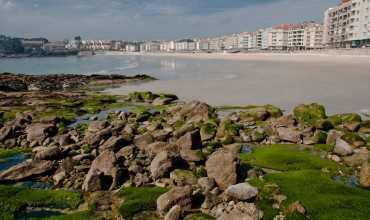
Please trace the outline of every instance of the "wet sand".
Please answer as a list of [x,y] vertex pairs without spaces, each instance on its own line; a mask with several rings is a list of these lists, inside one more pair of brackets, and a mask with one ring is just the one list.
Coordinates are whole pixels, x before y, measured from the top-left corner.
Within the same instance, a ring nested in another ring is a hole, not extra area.
[[162,92],[175,93],[183,100],[200,100],[216,106],[228,105],[273,104],[290,111],[294,106],[301,103],[318,102],[324,104],[330,113],[348,112],[359,111],[365,109],[370,109],[370,57],[360,56],[309,55],[271,54],[142,54],[143,59],[151,60],[151,62],[157,62],[160,67],[155,74],[160,80],[143,84],[128,86],[116,89],[108,90],[109,93],[118,94],[126,94],[133,91],[142,90],[147,90],[155,92]]

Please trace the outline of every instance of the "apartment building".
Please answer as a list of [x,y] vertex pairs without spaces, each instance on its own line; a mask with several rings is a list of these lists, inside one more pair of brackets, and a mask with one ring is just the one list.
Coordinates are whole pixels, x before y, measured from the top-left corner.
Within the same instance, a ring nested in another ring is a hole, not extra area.
[[312,23],[307,23],[304,27],[304,45],[305,49],[319,49],[323,48],[323,29],[324,29],[322,24]]
[[288,27],[287,29],[286,25],[281,25],[270,29],[270,30],[268,33],[268,49],[273,50],[285,50],[287,49],[288,41]]
[[184,39],[182,40],[176,41],[175,44],[175,50],[180,52],[183,51],[195,51],[196,49],[196,42],[194,40],[190,39]]
[[223,49],[226,50],[231,50],[238,49],[239,47],[239,36],[235,34],[227,36],[224,37],[223,45]]
[[369,46],[370,42],[370,0],[342,0],[340,4],[336,7],[330,8],[325,12],[324,25],[324,42],[326,46],[338,48],[339,47],[358,47]]

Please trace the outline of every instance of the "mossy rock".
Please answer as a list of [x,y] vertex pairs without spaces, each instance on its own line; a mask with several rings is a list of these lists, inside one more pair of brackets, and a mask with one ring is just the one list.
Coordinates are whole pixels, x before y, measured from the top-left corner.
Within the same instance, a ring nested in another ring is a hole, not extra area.
[[311,125],[315,125],[319,120],[326,119],[326,112],[324,106],[321,105],[316,103],[311,103],[313,104],[302,104],[294,108],[293,113],[294,116],[299,122],[304,123]]
[[334,127],[333,123],[330,120],[326,119],[320,119],[316,121],[313,125],[315,128],[320,129],[326,131],[328,131],[334,128]]
[[144,211],[156,210],[156,202],[158,197],[169,190],[165,188],[157,187],[127,187],[120,190],[119,194],[125,201],[119,206],[119,212],[123,218],[128,219],[132,219],[135,215]]
[[332,122],[332,124],[336,126],[339,125],[346,123],[357,122],[361,122],[362,120],[360,115],[355,113],[347,113],[345,114],[339,114],[333,115],[328,117],[328,120]]
[[217,137],[235,136],[237,136],[239,135],[239,131],[241,128],[242,127],[231,120],[229,119],[224,119],[220,124],[217,131]]
[[203,141],[209,140],[213,138],[216,134],[217,130],[217,124],[212,122],[206,122],[200,126],[200,132],[202,140]]
[[249,106],[244,108],[243,107],[244,111],[240,112],[240,118],[245,121],[264,121],[269,118],[272,117],[276,118],[281,116],[283,115],[281,109],[271,105],[267,105],[263,106]]
[[197,178],[192,171],[188,170],[186,170],[176,169],[170,173],[170,179],[171,179],[176,183],[179,185],[195,185],[197,182]]
[[9,149],[2,147],[0,147],[0,159],[2,159],[12,157],[18,154],[23,153],[30,152],[31,150],[32,149],[22,148],[9,148]]
[[[101,220],[101,218],[96,217],[89,211],[79,211],[81,212],[77,212],[69,214],[54,216],[43,218],[41,219],[46,220]],[[30,219],[33,220],[33,219],[34,218]],[[34,219],[36,220],[36,218]]]
[[345,132],[345,133],[341,138],[345,141],[350,144],[354,147],[360,147],[366,145],[366,140],[363,139],[358,133],[352,132]]
[[144,101],[153,101],[156,97],[157,99],[158,95],[151,93],[153,92],[147,91],[142,91],[140,92],[134,92],[129,94],[128,97],[130,101],[135,101],[139,102]]

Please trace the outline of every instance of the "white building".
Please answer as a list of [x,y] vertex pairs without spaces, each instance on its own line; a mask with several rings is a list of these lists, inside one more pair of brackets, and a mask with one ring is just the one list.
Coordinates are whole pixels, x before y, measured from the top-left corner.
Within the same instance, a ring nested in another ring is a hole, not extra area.
[[239,47],[239,36],[235,34],[227,36],[225,36],[223,42],[223,49],[226,50],[231,50],[238,49]]
[[194,40],[190,39],[185,39],[177,41],[173,44],[175,44],[175,51],[183,52],[188,51],[195,51],[196,49],[196,42]]
[[329,47],[358,47],[369,46],[370,42],[370,0],[342,0],[340,4],[336,7],[330,8],[325,12],[324,27],[324,43]]

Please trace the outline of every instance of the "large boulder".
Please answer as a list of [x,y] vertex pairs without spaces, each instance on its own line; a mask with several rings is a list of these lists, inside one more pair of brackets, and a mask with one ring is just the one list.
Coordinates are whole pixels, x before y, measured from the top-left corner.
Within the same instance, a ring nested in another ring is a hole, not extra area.
[[173,188],[169,191],[161,195],[157,200],[157,211],[163,216],[165,215],[167,211],[169,211],[172,207],[176,205],[180,206],[183,209],[181,210],[188,209],[191,207],[191,201],[192,189],[189,185],[184,187],[175,187]]
[[230,197],[238,200],[243,201],[256,197],[258,193],[258,189],[257,188],[252,186],[248,183],[244,182],[246,183],[242,183],[234,185],[229,186],[226,190],[226,195],[230,196]]
[[326,112],[324,106],[321,105],[316,103],[311,103],[313,104],[302,104],[294,108],[293,112],[295,119],[302,123],[306,123],[312,125],[316,124],[318,121],[326,118]]
[[82,190],[90,192],[93,191],[106,190],[114,188],[118,177],[118,168],[115,166],[116,162],[116,158],[114,152],[110,150],[106,150],[99,155],[92,163],[90,169],[87,174],[85,178],[84,182],[82,186]]
[[107,139],[111,137],[112,133],[112,129],[109,127],[102,130],[95,132],[87,132],[83,140],[83,142],[90,145],[90,146],[97,147],[102,141]]
[[301,141],[301,132],[293,128],[280,127],[276,129],[278,130],[277,131],[278,135],[281,140],[290,142],[295,143],[300,143]]
[[216,215],[218,220],[257,220],[262,219],[263,215],[263,213],[259,210],[258,209],[255,204],[251,203],[239,202],[238,203],[230,205],[219,204],[217,208],[213,208],[216,209]]
[[168,151],[175,150],[175,147],[171,144],[164,142],[156,142],[149,144],[145,149],[145,151],[151,158],[156,156],[159,153],[163,151]]
[[122,137],[111,136],[107,141],[105,141],[103,145],[99,146],[99,150],[102,151],[107,150],[111,150],[116,152],[121,149],[121,148],[125,146],[126,142]]
[[167,151],[162,151],[155,156],[150,165],[150,169],[151,175],[154,179],[157,179],[164,176],[166,174],[170,172],[174,167],[174,163],[177,156],[175,153]]
[[176,142],[177,145],[180,150],[191,149],[197,149],[202,147],[201,137],[200,134],[199,130],[194,130],[196,131],[189,132],[187,133],[183,136],[179,138]]
[[237,180],[237,172],[238,160],[237,156],[233,153],[232,152],[221,149],[213,153],[206,162],[206,169],[208,177],[213,178],[219,187],[220,189],[224,190],[231,185],[232,185],[236,184]]
[[340,138],[339,137],[336,141],[336,143],[334,149],[334,153],[341,156],[347,156],[352,154],[353,153],[353,149],[351,145],[345,141]]
[[59,147],[55,146],[50,146],[52,147],[41,147],[37,148],[36,154],[35,155],[35,159],[38,160],[54,160],[61,157],[62,156],[62,152]]
[[138,147],[141,150],[145,150],[149,144],[153,143],[155,141],[151,134],[147,133],[144,134],[135,136],[134,141],[134,145]]
[[28,140],[26,141],[33,142],[35,141],[39,143],[43,141],[45,138],[50,136],[56,133],[57,129],[55,125],[53,124],[47,124],[38,123],[30,125],[26,129],[27,139]]
[[214,109],[205,103],[200,102],[196,101],[194,101],[186,104],[185,105],[174,108],[171,110],[173,111],[175,120],[182,120],[187,119],[185,120],[189,123],[193,122],[196,123],[203,121],[207,121],[214,116]]
[[49,161],[41,160],[28,160],[24,162],[14,166],[4,171],[0,174],[0,181],[19,181],[38,176],[44,174],[53,169],[53,162]]
[[9,138],[12,138],[14,133],[13,130],[12,126],[8,126],[6,125],[0,129],[0,142],[3,142]]

